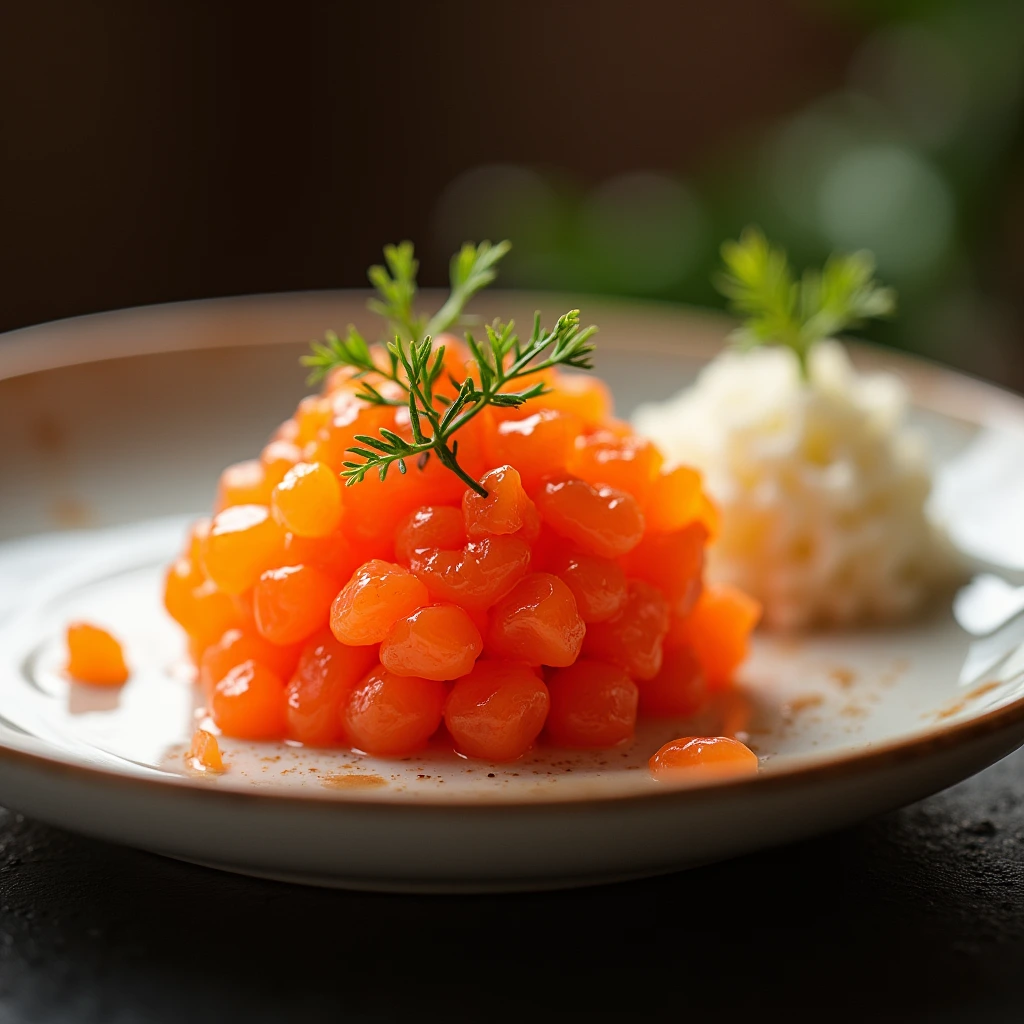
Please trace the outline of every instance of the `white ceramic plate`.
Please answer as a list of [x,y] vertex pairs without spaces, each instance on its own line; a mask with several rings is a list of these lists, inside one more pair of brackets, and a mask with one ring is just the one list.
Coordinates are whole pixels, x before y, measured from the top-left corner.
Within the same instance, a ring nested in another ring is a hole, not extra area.
[[[1016,524],[1024,520],[1024,401],[936,368],[859,348],[857,361],[904,375],[941,464],[936,500],[962,546],[993,574],[961,598],[956,613],[981,639],[960,628],[946,596],[920,621],[898,627],[788,639],[761,635],[742,675],[742,696],[707,712],[700,722],[645,723],[631,749],[586,756],[543,749],[513,765],[482,765],[439,751],[404,761],[375,760],[344,752],[223,741],[228,771],[215,778],[188,769],[182,755],[194,724],[193,689],[181,664],[181,636],[159,606],[161,569],[179,546],[186,520],[208,506],[220,467],[255,451],[304,391],[297,356],[308,338],[363,318],[362,296],[338,293],[221,300],[108,314],[20,331],[0,341],[0,753],[0,802],[45,820],[92,835],[232,870],[322,884],[405,890],[479,890],[551,887],[650,874],[706,862],[832,829],[924,796],[984,767],[1024,742],[1024,637],[1012,621],[1024,551]],[[665,397],[683,385],[722,342],[723,322],[663,308],[596,304],[584,313],[602,325],[599,371],[611,382],[623,414],[641,398]],[[682,790],[653,781],[644,768],[649,754],[667,739],[705,729],[743,734],[763,760],[759,778]],[[74,616],[103,622],[123,636],[135,672],[120,693],[69,686],[61,673],[63,625]],[[495,311],[527,316],[536,305],[555,314],[563,299],[498,294],[488,300]]]

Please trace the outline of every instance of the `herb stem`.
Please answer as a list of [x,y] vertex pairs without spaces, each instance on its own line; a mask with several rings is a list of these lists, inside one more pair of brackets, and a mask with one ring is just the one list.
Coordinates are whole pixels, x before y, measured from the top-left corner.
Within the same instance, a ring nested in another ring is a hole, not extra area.
[[438,458],[447,468],[453,472],[470,488],[482,497],[486,498],[488,494],[486,489],[463,469],[446,443],[441,442],[435,449]]
[[458,417],[451,425],[447,432],[450,437],[462,428],[492,402],[493,394],[480,399],[477,403],[469,408]]

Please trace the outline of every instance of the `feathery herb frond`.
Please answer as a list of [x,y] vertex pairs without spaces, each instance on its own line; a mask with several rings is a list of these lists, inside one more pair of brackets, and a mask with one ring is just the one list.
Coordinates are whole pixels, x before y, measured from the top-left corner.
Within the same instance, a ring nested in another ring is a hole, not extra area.
[[511,248],[511,243],[507,240],[493,246],[487,241],[481,242],[477,247],[467,242],[452,259],[450,269],[451,292],[448,299],[437,313],[429,320],[423,333],[435,337],[452,327],[460,318],[466,304],[472,296],[492,282],[497,274],[497,264]]
[[807,269],[799,281],[794,278],[785,251],[772,246],[759,229],[752,227],[745,230],[738,241],[728,241],[721,247],[725,270],[716,280],[716,286],[730,300],[733,309],[747,318],[735,334],[735,340],[744,348],[773,344],[788,347],[795,352],[805,373],[807,356],[814,343],[848,328],[860,326],[866,319],[892,315],[896,305],[895,291],[883,286],[874,278],[875,262],[873,255],[866,251],[831,256],[820,271]]
[[[510,243],[465,245],[451,262],[451,292],[445,303],[428,321],[414,313],[417,265],[410,242],[385,248],[385,264],[370,269],[370,278],[380,296],[370,301],[370,309],[383,317],[393,338],[386,346],[387,359],[377,358],[362,335],[351,325],[344,339],[331,332],[312,346],[302,363],[311,368],[310,382],[320,381],[337,368],[349,368],[358,382],[357,396],[371,404],[408,408],[411,440],[383,427],[377,436],[356,435],[357,446],[347,450],[354,458],[344,462],[341,475],[349,486],[362,482],[372,470],[384,481],[393,465],[405,474],[412,459],[421,469],[432,455],[478,493],[486,495],[485,489],[458,464],[458,431],[488,406],[516,407],[545,393],[544,382],[536,382],[518,391],[513,389],[516,381],[557,366],[591,370],[595,326],[581,328],[579,309],[562,314],[551,331],[543,329],[537,312],[529,339],[521,340],[512,321],[484,326],[485,337],[479,341],[467,332],[466,342],[476,364],[477,377],[470,374],[460,381],[450,378],[457,389],[455,397],[437,392],[436,385],[445,373],[445,347],[433,340],[458,321],[469,299],[496,278],[497,264],[510,247]],[[384,394],[370,376],[390,382],[389,394]]]
[[369,309],[381,316],[388,322],[389,333],[399,335],[410,341],[417,341],[422,335],[423,320],[415,314],[413,305],[417,292],[418,261],[414,257],[414,250],[411,242],[405,241],[397,245],[389,245],[384,248],[385,265],[374,265],[369,268],[368,277],[381,298],[368,301]]

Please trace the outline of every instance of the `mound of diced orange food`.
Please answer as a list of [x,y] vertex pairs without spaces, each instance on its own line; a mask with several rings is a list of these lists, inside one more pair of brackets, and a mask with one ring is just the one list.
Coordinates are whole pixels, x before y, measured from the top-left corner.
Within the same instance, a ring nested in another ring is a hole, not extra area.
[[[256,460],[230,466],[222,475],[213,518],[195,523],[187,547],[166,575],[165,606],[186,632],[211,716],[224,735],[259,740],[289,738],[316,746],[345,745],[383,757],[417,752],[438,733],[466,756],[496,761],[517,759],[538,740],[560,747],[605,748],[631,739],[638,715],[681,716],[696,711],[708,693],[728,685],[760,613],[755,602],[735,590],[702,585],[704,547],[715,532],[715,513],[692,469],[664,470],[660,451],[612,416],[608,390],[598,379],[549,370],[538,376],[551,389],[522,408],[489,407],[458,432],[459,463],[488,493],[478,494],[436,459],[344,488],[340,473],[357,434],[374,435],[383,427],[411,437],[406,409],[365,403],[351,374],[335,372],[320,394],[304,398]],[[448,338],[445,358],[457,378],[466,372],[466,352]]]

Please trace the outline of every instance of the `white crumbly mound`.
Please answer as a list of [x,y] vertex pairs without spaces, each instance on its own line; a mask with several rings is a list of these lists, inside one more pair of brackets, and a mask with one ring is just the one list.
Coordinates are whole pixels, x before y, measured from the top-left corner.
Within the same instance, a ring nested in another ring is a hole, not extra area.
[[709,571],[712,578],[737,585],[763,602],[768,624],[784,628],[900,617],[914,610],[926,598],[933,583],[949,572],[949,549],[941,533],[928,520],[924,506],[932,485],[926,439],[904,423],[907,400],[901,382],[892,375],[857,375],[839,342],[819,342],[810,353],[807,381],[802,380],[796,355],[786,347],[724,353],[704,370],[693,387],[666,402],[640,407],[633,420],[637,429],[660,445],[669,461],[699,468],[722,513],[722,533],[710,552]]

